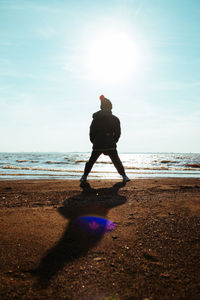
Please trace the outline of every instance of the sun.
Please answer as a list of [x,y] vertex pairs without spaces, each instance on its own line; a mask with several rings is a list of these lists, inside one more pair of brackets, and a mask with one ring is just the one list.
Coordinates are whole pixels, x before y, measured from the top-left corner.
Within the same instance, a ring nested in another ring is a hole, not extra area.
[[131,75],[137,67],[139,59],[139,52],[131,37],[124,33],[120,32],[104,32],[93,40],[90,45],[88,52],[87,61],[87,67],[90,75],[94,79],[108,81],[118,81],[125,80],[129,79]]

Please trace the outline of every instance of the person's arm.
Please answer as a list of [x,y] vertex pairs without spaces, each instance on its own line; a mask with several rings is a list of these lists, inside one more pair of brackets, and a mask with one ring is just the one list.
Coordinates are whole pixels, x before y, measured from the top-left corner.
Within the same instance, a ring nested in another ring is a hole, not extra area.
[[119,119],[116,117],[115,121],[114,132],[114,139],[116,143],[117,143],[120,137],[121,133],[121,128]]
[[95,134],[95,126],[94,122],[95,124],[94,120],[93,120],[90,126],[90,131],[89,136],[90,134],[90,140],[92,144],[94,142]]

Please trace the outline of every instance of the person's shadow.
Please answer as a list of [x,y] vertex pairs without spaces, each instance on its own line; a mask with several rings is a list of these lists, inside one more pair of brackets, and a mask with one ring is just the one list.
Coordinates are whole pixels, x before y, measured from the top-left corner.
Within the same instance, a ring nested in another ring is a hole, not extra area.
[[46,253],[35,270],[32,270],[32,274],[37,277],[37,283],[44,288],[47,287],[50,281],[58,272],[64,268],[66,264],[82,256],[86,255],[88,251],[98,243],[99,243],[106,231],[106,228],[95,234],[95,226],[94,231],[90,230],[88,231],[83,229],[77,221],[81,216],[97,216],[105,218],[110,208],[124,204],[126,201],[126,197],[118,194],[119,189],[126,185],[124,184],[126,183],[120,182],[109,188],[92,189],[89,183],[81,184],[83,192],[75,196],[66,199],[62,207],[58,208],[58,212],[63,216],[69,220],[67,227],[59,241],[50,249]]

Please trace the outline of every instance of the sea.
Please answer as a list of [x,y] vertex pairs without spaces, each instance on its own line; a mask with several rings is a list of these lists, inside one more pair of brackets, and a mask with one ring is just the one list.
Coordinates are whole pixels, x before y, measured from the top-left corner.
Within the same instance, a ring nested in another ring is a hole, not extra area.
[[[31,179],[79,179],[83,173],[85,164],[89,158],[91,152],[84,152],[46,153],[32,152],[10,153],[0,152],[0,180]],[[200,178],[200,153],[119,153],[120,158],[126,170],[127,175],[132,179],[143,178],[161,178],[165,177],[196,178]],[[111,162],[109,157],[102,154],[97,161],[87,179],[120,179],[121,177],[117,172],[115,168]]]

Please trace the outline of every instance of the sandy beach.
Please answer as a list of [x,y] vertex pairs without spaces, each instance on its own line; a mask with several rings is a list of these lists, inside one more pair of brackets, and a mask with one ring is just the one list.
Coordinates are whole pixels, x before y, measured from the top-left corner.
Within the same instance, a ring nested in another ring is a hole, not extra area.
[[[200,299],[200,278],[199,274],[200,266],[199,254],[200,230],[200,179],[166,179],[141,179],[133,180],[125,185],[118,181],[108,180],[89,181],[89,185],[81,187],[78,180],[24,180],[0,181],[0,234],[1,238],[0,257],[0,299],[43,299],[96,300],[169,299]],[[97,234],[84,231],[76,223],[77,218],[87,215],[103,217],[113,222],[116,226],[114,230]]]

